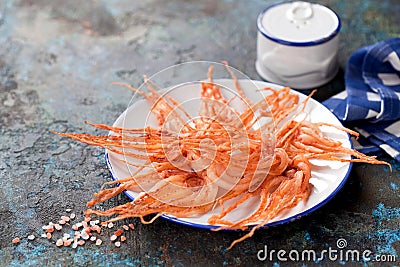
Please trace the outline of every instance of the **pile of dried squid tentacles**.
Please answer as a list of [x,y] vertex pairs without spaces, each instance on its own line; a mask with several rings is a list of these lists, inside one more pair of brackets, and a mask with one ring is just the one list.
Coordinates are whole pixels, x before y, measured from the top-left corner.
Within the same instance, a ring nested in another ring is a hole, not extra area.
[[[91,124],[92,126],[112,132],[112,134],[101,136],[86,134],[56,133],[85,143],[105,148],[108,152],[123,155],[126,159],[125,163],[137,170],[131,176],[120,180],[104,183],[112,187],[103,186],[88,203],[89,207],[112,198],[126,190],[140,192],[134,200],[105,211],[89,209],[85,213],[106,216],[114,216],[110,221],[139,216],[143,223],[150,223],[163,214],[179,217],[188,217],[206,213],[218,206],[222,207],[221,212],[210,216],[208,224],[221,226],[213,230],[230,229],[250,230],[232,243],[230,247],[252,236],[256,230],[263,226],[280,213],[294,207],[301,201],[306,201],[310,195],[312,186],[309,182],[311,175],[310,159],[320,159],[338,161],[364,162],[374,164],[388,164],[373,157],[367,156],[355,150],[343,147],[341,142],[329,139],[321,132],[320,126],[333,127],[355,136],[359,135],[352,130],[325,123],[317,123],[296,119],[296,114],[301,113],[310,97],[300,103],[298,95],[286,87],[278,90],[267,88],[261,89],[269,92],[263,99],[256,103],[252,103],[241,88],[239,82],[228,68],[236,87],[237,93],[249,105],[242,111],[235,110],[231,105],[232,99],[225,99],[218,85],[213,82],[211,65],[208,74],[208,81],[201,82],[201,102],[198,116],[193,118],[171,97],[161,95],[153,82],[144,79],[150,93],[142,92],[128,85],[122,85],[142,95],[151,105],[151,111],[158,121],[158,127],[147,126],[142,128],[128,129],[100,124]],[[251,197],[259,197],[258,207],[248,216],[238,221],[230,221],[225,217]],[[262,117],[264,124],[258,127],[253,127]],[[156,215],[149,221],[145,221],[144,217],[151,214]]]

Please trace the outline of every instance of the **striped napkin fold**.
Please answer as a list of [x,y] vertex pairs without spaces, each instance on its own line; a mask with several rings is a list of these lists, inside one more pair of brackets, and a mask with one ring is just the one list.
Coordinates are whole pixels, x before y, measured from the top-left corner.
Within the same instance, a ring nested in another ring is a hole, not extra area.
[[360,151],[367,154],[374,154],[378,155],[380,151],[384,151],[396,160],[400,162],[400,38],[392,38],[357,50],[350,58],[345,70],[345,90],[322,103],[344,123],[351,121],[351,126],[360,133],[362,137],[355,147]]

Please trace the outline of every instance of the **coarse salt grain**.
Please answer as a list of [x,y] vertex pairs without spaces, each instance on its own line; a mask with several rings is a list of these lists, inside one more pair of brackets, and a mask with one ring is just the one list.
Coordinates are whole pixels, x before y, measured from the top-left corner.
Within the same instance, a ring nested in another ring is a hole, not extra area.
[[89,239],[89,235],[86,230],[87,229],[83,229],[80,233],[81,237],[86,240]]
[[66,216],[61,216],[61,220],[62,220],[66,222],[70,221],[70,217]]
[[73,211],[71,210],[73,209],[68,208],[64,211],[69,212]]
[[123,242],[126,241],[127,238],[126,237],[122,235],[120,238],[122,243]]
[[64,241],[64,246],[70,246],[73,240],[74,239],[69,239]]
[[34,235],[30,235],[26,238],[28,238],[28,240],[34,240],[35,238],[35,236]]
[[114,235],[118,236],[117,237],[122,235],[124,231],[122,229],[118,229],[118,230],[114,232]]
[[134,228],[134,225],[133,224],[129,224],[129,229],[130,227],[133,231]]
[[97,225],[96,225],[92,227],[91,228],[92,231],[96,231],[98,233],[102,232],[101,231],[101,227]]
[[121,244],[118,240],[116,243],[115,241],[115,246],[118,247],[120,247]]
[[75,213],[71,213],[70,218],[70,219],[74,219],[76,217]]
[[97,247],[98,246],[102,244],[102,240],[101,239],[97,239],[96,242]]
[[51,239],[52,236],[51,233],[47,233],[46,236],[47,239]]
[[110,239],[111,241],[115,241],[117,238],[117,236],[115,234],[111,236]]
[[124,230],[128,231],[129,229],[130,228],[126,225],[124,225],[122,226]]
[[12,242],[14,244],[16,244],[20,242],[20,238],[17,237],[13,239]]
[[90,241],[95,241],[97,239],[96,236],[91,236],[90,239]]
[[111,228],[115,225],[111,222],[109,223],[108,223],[107,227],[110,228]]
[[60,224],[56,224],[55,223],[54,228],[59,231],[60,229],[61,231],[62,227]]
[[58,239],[56,242],[56,246],[60,247],[61,246],[65,243],[64,242],[62,239]]
[[70,234],[66,233],[64,233],[63,236],[64,237],[68,238],[66,239],[70,238]]
[[47,230],[48,229],[53,227],[49,225],[43,225],[42,228],[43,230]]

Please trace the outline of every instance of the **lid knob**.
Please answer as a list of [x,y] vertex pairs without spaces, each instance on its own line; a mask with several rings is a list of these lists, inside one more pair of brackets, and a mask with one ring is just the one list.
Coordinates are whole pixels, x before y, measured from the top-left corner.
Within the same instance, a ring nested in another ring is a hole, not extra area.
[[313,11],[311,3],[299,1],[295,2],[293,2],[289,8],[286,13],[286,17],[290,20],[295,22],[300,21],[305,21],[309,19],[313,16]]

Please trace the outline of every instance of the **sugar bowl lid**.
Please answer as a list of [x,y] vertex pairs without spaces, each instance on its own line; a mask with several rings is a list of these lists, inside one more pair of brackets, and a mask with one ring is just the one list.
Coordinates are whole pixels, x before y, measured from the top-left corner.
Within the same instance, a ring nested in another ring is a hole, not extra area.
[[294,46],[306,46],[315,45],[329,41],[339,33],[341,25],[338,15],[330,9],[320,4],[298,1],[275,4],[267,8],[259,15],[257,23],[258,29],[264,36],[271,40],[282,44]]

